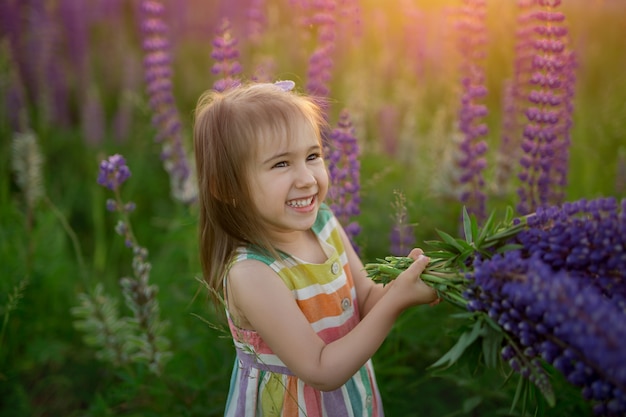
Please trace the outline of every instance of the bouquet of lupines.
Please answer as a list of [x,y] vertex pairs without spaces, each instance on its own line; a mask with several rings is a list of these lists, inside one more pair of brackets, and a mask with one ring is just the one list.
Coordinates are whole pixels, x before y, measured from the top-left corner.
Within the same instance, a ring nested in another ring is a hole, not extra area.
[[[463,217],[464,239],[455,238],[444,232],[438,232],[442,240],[425,242],[432,249],[425,253],[432,259],[421,278],[437,290],[441,298],[463,309],[462,318],[470,321],[470,329],[461,336],[455,346],[435,363],[434,367],[450,366],[458,360],[469,346],[480,341],[482,345],[484,366],[495,366],[499,359],[506,361],[512,369],[522,375],[514,403],[528,395],[531,382],[540,390],[549,405],[553,405],[556,397],[545,369],[546,363],[559,372],[572,384],[581,388],[583,397],[592,403],[595,415],[613,417],[626,416],[626,319],[626,199],[619,203],[613,198],[584,200],[541,209],[527,216],[515,219],[510,209],[502,221],[496,223],[493,213],[482,227],[465,210]],[[377,282],[387,283],[408,267],[413,259],[400,257],[388,257],[366,265],[367,274]]]

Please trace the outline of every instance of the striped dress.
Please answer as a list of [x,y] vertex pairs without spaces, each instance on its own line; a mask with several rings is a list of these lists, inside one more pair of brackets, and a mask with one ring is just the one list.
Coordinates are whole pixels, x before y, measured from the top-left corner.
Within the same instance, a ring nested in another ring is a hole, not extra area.
[[[227,316],[237,355],[231,378],[230,387],[225,413],[226,417],[280,416],[285,417],[383,417],[383,410],[371,359],[349,380],[337,390],[325,392],[314,389],[295,376],[271,350],[256,332],[239,328],[235,325],[227,311]],[[328,258],[324,264],[313,264],[288,256],[281,262],[248,248],[240,248],[234,262],[238,262],[247,259],[256,259],[268,265],[277,273],[292,292],[299,306],[320,338],[329,343],[343,337],[360,322],[355,289],[341,238],[337,228],[337,221],[327,206],[323,206],[312,229],[317,236]]]

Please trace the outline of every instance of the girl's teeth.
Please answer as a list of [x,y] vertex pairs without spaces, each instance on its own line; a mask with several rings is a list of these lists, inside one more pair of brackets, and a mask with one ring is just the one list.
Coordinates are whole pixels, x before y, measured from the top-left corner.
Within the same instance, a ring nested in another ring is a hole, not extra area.
[[312,198],[307,198],[309,199],[293,200],[288,202],[288,205],[294,207],[304,207],[310,205],[312,201]]

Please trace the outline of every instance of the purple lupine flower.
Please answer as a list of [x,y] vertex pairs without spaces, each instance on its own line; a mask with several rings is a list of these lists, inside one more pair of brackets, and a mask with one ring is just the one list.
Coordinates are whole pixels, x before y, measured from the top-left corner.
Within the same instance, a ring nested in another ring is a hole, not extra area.
[[337,127],[329,134],[329,143],[326,151],[327,155],[330,184],[328,193],[329,205],[340,222],[344,227],[354,245],[354,239],[360,232],[360,226],[352,219],[360,214],[360,173],[359,148],[348,110],[342,110]]
[[267,18],[264,12],[264,8],[266,0],[251,0],[246,12],[247,20],[247,35],[253,44],[259,43],[263,32],[267,25]]
[[164,19],[165,9],[160,0],[142,0],[140,4],[142,15],[142,43],[145,54],[144,61],[145,78],[150,105],[154,114],[152,121],[157,130],[156,141],[162,143],[162,151],[161,156],[165,170],[169,174],[172,195],[178,200],[187,203],[194,201],[197,195],[196,184],[192,177],[187,155],[183,145],[182,128],[179,114],[175,104],[171,78],[172,74],[170,44],[168,37],[168,26]]
[[335,48],[336,27],[335,12],[335,2],[328,0],[313,0],[309,6],[312,8],[313,14],[306,23],[309,26],[317,28],[317,46],[309,58],[309,65],[307,73],[308,79],[306,85],[307,92],[311,95],[319,97],[327,97],[330,92],[329,84],[332,79],[332,71],[334,66],[333,55]]
[[521,182],[518,192],[519,197],[518,212],[522,214],[533,212],[539,207],[562,202],[567,181],[571,124],[572,120],[575,77],[575,62],[573,54],[568,47],[569,40],[564,14],[556,10],[561,1],[541,1],[532,15],[534,20],[533,57],[529,81],[530,90],[527,95],[528,105],[525,114],[527,121],[521,145],[523,154],[520,160],[521,170],[518,176]]
[[236,77],[242,70],[242,65],[238,62],[239,54],[237,47],[238,39],[232,36],[230,21],[226,18],[222,20],[215,37],[213,41],[213,50],[210,57],[216,61],[211,68],[212,73],[221,77],[213,85],[214,90],[221,92],[240,84],[240,80]]
[[138,332],[135,336],[131,355],[132,359],[147,364],[150,370],[157,374],[161,372],[165,363],[172,354],[168,351],[170,341],[165,337],[163,332],[167,324],[159,319],[160,312],[157,298],[158,287],[149,283],[151,264],[148,260],[148,250],[139,244],[132,230],[129,213],[135,210],[135,202],[124,202],[118,189],[131,175],[130,171],[123,156],[116,154],[101,162],[98,183],[116,192],[115,199],[108,199],[106,203],[107,210],[117,212],[120,216],[115,227],[115,232],[124,239],[125,246],[133,251],[132,265],[134,276],[121,278],[120,283],[127,307],[133,312],[132,323],[137,326]]
[[[76,72],[76,76],[81,83],[88,80],[89,66],[89,25],[91,22],[85,17],[89,15],[89,11],[94,6],[79,0],[64,0],[59,2],[59,14],[63,27],[66,32],[66,39],[70,60],[71,58],[72,67]],[[87,87],[86,85],[81,85],[81,89]]]
[[362,8],[359,0],[343,0],[336,3],[336,10],[335,14],[338,23],[336,26],[336,49],[342,49],[344,48],[349,49],[353,47],[355,41],[363,36],[363,17]]
[[107,211],[114,212],[118,210],[118,205],[116,200],[112,199],[107,199],[106,203],[106,207]]
[[516,242],[522,245],[528,254],[535,254],[554,269],[572,271],[582,280],[586,280],[586,285],[595,288],[626,312],[626,216],[624,208],[626,200],[622,202],[621,213],[619,203],[613,198],[604,198],[587,201],[583,199],[575,202],[565,203],[561,207],[553,206],[539,209],[528,221],[528,228],[517,235]]
[[517,106],[515,95],[516,87],[512,80],[508,80],[504,83],[502,103],[502,134],[499,148],[496,157],[496,173],[495,175],[496,191],[502,195],[507,194],[507,187],[510,183],[513,165],[510,161],[519,160],[514,154],[515,150],[520,149],[519,146],[513,146],[518,136],[519,128]]
[[511,242],[520,245],[521,249],[494,256],[489,260],[476,259],[474,265],[472,289],[466,293],[468,308],[485,312],[511,336],[517,351],[525,353],[522,357],[512,354],[512,348],[504,347],[502,354],[504,360],[516,362],[510,365],[523,375],[540,375],[539,370],[527,368],[540,358],[554,366],[572,384],[581,388],[583,397],[595,403],[596,415],[621,417],[626,411],[626,362],[620,342],[626,335],[626,198],[619,203],[613,198],[600,198],[593,200],[581,200],[557,206],[542,207],[527,218],[527,227],[516,235]]
[[[99,185],[101,185],[111,190],[117,190],[131,175],[130,170],[126,164],[125,158],[118,154],[116,154],[109,157],[108,159],[101,161],[99,173],[97,181]],[[110,203],[107,203],[107,207],[109,207]]]
[[[607,301],[606,297],[594,288],[590,288],[573,271],[557,270],[546,264],[538,256],[524,257],[521,251],[514,251],[475,264],[474,278],[484,306],[488,306],[488,315],[516,340],[524,353],[523,361],[531,363],[541,359],[553,365],[572,385],[580,387],[585,398],[594,402],[597,415],[621,417],[626,410],[626,367],[620,341],[626,337],[625,313],[616,305]],[[516,369],[523,375],[533,376],[523,369]],[[514,369],[518,364],[510,363]]]
[[516,21],[513,73],[511,80],[506,80],[502,103],[503,107],[502,134],[496,160],[496,189],[504,194],[509,187],[514,168],[521,157],[521,145],[523,128],[526,120],[521,110],[526,105],[533,58],[533,40],[534,28],[533,21],[534,11],[531,7],[535,4],[535,0],[517,0],[517,6],[519,11]]
[[504,295],[506,286],[517,279],[524,279],[524,274],[528,269],[528,262],[520,256],[520,252],[510,251],[502,255],[497,255],[490,259],[484,260],[478,257],[474,260],[473,272],[467,275],[473,282],[463,296],[468,300],[467,306],[470,311],[480,311],[487,314],[489,318],[496,322],[509,337],[505,339],[501,353],[502,359],[508,363],[513,370],[532,382],[544,392],[551,392],[552,389],[547,376],[541,365],[541,351],[536,346],[538,342],[537,332],[532,326],[533,320],[538,321],[536,316],[527,317],[526,309],[513,303],[510,297]]
[[565,190],[568,184],[569,150],[571,142],[571,128],[573,124],[574,102],[576,79],[576,69],[578,65],[574,51],[567,51],[564,56],[566,64],[563,70],[563,75],[564,81],[562,98],[563,104],[559,128],[560,135],[555,145],[555,152],[552,164],[552,176],[555,186],[551,188],[551,202],[556,204],[565,200]]
[[484,156],[487,150],[487,144],[482,138],[488,134],[487,125],[481,121],[487,114],[487,107],[479,102],[488,94],[484,82],[485,75],[480,62],[484,59],[485,55],[486,30],[485,25],[486,5],[485,0],[464,0],[458,25],[459,29],[459,49],[462,55],[462,88],[461,103],[459,113],[459,129],[462,134],[462,139],[460,145],[460,155],[456,163],[460,169],[460,176],[458,180],[462,188],[460,199],[467,209],[479,219],[483,219],[486,215],[484,187],[485,182],[482,173],[486,166],[486,160]]
[[[69,119],[67,101],[67,85],[63,77],[65,71],[58,68],[60,61],[54,57],[61,42],[57,25],[53,11],[44,0],[36,0],[24,5],[24,2],[17,2],[14,10],[8,7],[10,13],[19,13],[15,16],[17,24],[13,23],[9,26],[9,30],[17,29],[17,33],[9,33],[9,38],[15,36],[15,42],[12,46],[12,55],[20,67],[23,84],[28,90],[28,96],[35,102],[40,110],[37,114],[42,122],[55,124],[66,124]],[[20,30],[20,21],[27,26],[21,30],[29,35],[24,37]],[[28,16],[24,20],[21,16]]]

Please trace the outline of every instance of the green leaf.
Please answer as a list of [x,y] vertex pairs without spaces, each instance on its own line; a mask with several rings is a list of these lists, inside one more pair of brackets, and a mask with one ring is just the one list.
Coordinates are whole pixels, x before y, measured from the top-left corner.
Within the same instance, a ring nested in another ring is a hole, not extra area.
[[465,250],[467,251],[465,251],[458,255],[458,261],[461,265],[465,265],[466,261],[469,257],[473,255],[473,251]]
[[483,358],[486,366],[491,368],[495,368],[497,366],[500,355],[500,351],[504,334],[500,331],[498,331],[489,325],[484,328],[485,333],[482,339]]
[[480,396],[473,396],[463,401],[462,407],[463,413],[468,414],[474,411],[482,402],[483,398]]
[[497,243],[509,238],[518,234],[521,229],[520,227],[512,226],[504,228],[498,229],[497,232],[486,237],[485,242],[493,242]]
[[496,253],[501,254],[506,252],[523,248],[523,245],[519,244],[507,244],[502,246],[496,250]]
[[505,210],[505,214],[504,221],[506,224],[510,224],[512,221],[514,217],[514,211],[512,207],[511,206],[507,206]]
[[475,216],[471,216],[471,225],[470,223],[471,228],[471,232],[472,236],[473,246],[476,247],[476,241],[479,235],[479,231],[480,229],[478,226]]
[[528,380],[520,376],[519,375],[516,391],[510,409],[510,413],[512,413],[516,407],[521,397],[523,397],[522,401],[526,401],[526,394],[528,386]]
[[476,240],[476,246],[479,248],[486,237],[490,232],[492,228],[494,219],[495,219],[495,211],[492,211],[490,215],[485,223],[481,229],[480,234],[479,234],[477,239]]
[[429,257],[431,258],[430,266],[431,265],[435,265],[451,258],[457,255],[455,255],[449,252],[435,251],[425,251],[424,254]]
[[448,254],[456,255],[459,251],[459,245],[455,243],[456,244],[450,244],[445,242],[439,241],[426,241],[425,243],[429,245],[429,246],[445,253],[450,253]]
[[456,344],[446,353],[433,364],[428,367],[430,368],[442,367],[445,369],[456,363],[470,345],[474,343],[483,332],[482,321],[477,321],[470,331],[464,332],[459,338]]
[[500,333],[503,333],[502,329],[499,324],[496,323],[492,318],[487,315],[483,315],[483,320],[496,331]]
[[450,317],[453,318],[466,319],[470,319],[476,316],[476,313],[472,312],[465,312],[461,313],[456,313],[450,314]]
[[465,240],[468,244],[472,243],[474,238],[473,229],[473,223],[475,224],[476,223],[471,220],[473,220],[468,213],[467,209],[464,205],[462,214],[463,216],[463,226],[464,230]]
[[465,242],[459,239],[456,239],[447,233],[443,231],[439,230],[437,230],[437,232],[442,239],[448,244],[454,247],[459,253],[462,252],[467,249],[472,247]]

